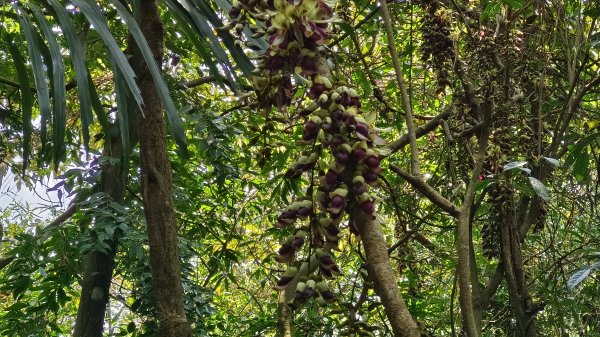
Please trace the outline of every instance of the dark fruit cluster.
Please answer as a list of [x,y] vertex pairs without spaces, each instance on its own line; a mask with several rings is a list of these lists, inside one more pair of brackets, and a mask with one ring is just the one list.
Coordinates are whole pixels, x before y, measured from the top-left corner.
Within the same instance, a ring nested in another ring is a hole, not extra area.
[[[361,103],[357,92],[341,81],[335,80],[331,75],[325,59],[323,45],[329,37],[328,24],[332,14],[330,4],[322,0],[303,0],[299,1],[273,0],[256,1],[246,0],[235,3],[230,13],[238,30],[247,27],[253,31],[256,37],[266,36],[268,47],[260,56],[260,63],[253,79],[254,86],[262,106],[266,108],[275,107],[279,110],[287,109],[291,103],[297,83],[292,84],[292,75],[297,74],[307,83],[306,94],[308,101],[297,110],[297,118],[304,120],[301,143],[308,149],[286,170],[285,177],[291,179],[299,178],[306,172],[311,172],[311,185],[305,195],[299,197],[279,213],[275,226],[279,228],[287,228],[293,233],[283,243],[276,257],[276,261],[291,264],[276,285],[275,289],[284,290],[293,280],[297,280],[293,303],[299,304],[313,298],[322,305],[333,301],[334,297],[323,280],[340,274],[340,269],[335,262],[331,251],[338,249],[342,221],[350,210],[359,209],[367,216],[374,217],[375,207],[374,199],[369,192],[369,187],[377,184],[380,167],[381,153],[374,147],[379,139],[372,125],[374,117],[361,110]],[[295,261],[309,261],[318,265],[316,269],[308,275],[298,275],[299,270]],[[358,234],[357,224],[350,218],[349,227],[354,234]]]
[[423,36],[423,42],[420,48],[423,62],[432,66],[437,76],[439,90],[443,90],[450,83],[448,78],[450,69],[452,66],[454,44],[450,34],[450,23],[448,18],[449,14],[443,10],[438,8],[437,3],[433,2],[424,5],[427,11],[425,15],[420,29]]

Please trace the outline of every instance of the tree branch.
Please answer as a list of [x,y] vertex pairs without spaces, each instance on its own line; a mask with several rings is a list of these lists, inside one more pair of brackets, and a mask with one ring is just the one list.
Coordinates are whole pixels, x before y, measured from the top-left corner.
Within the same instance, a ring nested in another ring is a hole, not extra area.
[[455,218],[459,216],[461,210],[453,203],[440,194],[437,190],[434,189],[428,184],[422,180],[412,175],[393,164],[389,164],[389,168],[408,182],[418,191],[430,200],[430,201]]
[[392,25],[386,1],[381,1],[382,16],[386,30],[388,40],[388,44],[394,67],[397,82],[401,92],[401,101],[405,115],[406,123],[408,131],[408,136],[411,149],[411,173],[416,176],[420,176],[419,152],[416,141],[416,137],[412,109],[409,98],[408,91],[403,78],[402,69],[399,61],[398,54],[396,49]]
[[[441,113],[433,118],[424,125],[420,127],[415,130],[415,135],[418,139],[423,136],[436,129],[440,125],[442,121],[450,117],[450,112],[446,111]],[[386,147],[393,153],[397,152],[410,143],[410,139],[409,134],[405,134],[393,142]]]

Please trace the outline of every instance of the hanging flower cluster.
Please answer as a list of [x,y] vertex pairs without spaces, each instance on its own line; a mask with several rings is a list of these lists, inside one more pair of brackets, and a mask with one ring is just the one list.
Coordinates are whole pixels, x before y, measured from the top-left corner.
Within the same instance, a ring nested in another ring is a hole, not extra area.
[[[368,187],[377,184],[380,171],[380,152],[374,147],[378,142],[372,124],[375,115],[363,112],[358,93],[343,82],[333,78],[326,63],[323,47],[330,34],[328,25],[332,18],[332,4],[322,0],[244,0],[233,4],[230,14],[239,31],[245,27],[252,30],[254,37],[267,36],[268,48],[260,57],[260,63],[252,81],[261,105],[266,108],[286,109],[290,106],[295,89],[292,77],[295,73],[308,82],[306,93],[309,101],[296,115],[305,121],[300,143],[310,149],[288,168],[285,177],[292,179],[299,178],[306,172],[317,173],[318,178],[314,178],[308,191],[281,211],[274,226],[280,228],[294,228],[293,234],[287,238],[278,251],[276,260],[281,263],[292,263],[277,283],[276,289],[283,290],[297,277],[299,270],[292,262],[303,257],[309,261],[317,261],[318,267],[308,275],[300,277],[295,289],[294,302],[301,303],[313,297],[318,303],[325,304],[334,300],[334,296],[323,280],[340,274],[340,270],[333,258],[331,251],[337,249],[340,236],[340,227],[345,214],[358,208],[368,217],[374,217],[375,204]],[[358,227],[351,217],[348,226],[353,234],[358,235]]]

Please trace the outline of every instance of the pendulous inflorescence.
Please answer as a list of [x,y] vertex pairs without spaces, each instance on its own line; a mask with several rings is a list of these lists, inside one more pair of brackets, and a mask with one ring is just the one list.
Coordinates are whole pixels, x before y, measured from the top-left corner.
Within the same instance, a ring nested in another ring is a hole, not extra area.
[[[285,173],[285,178],[296,179],[306,174],[309,178],[310,186],[305,193],[279,212],[275,227],[292,229],[292,234],[283,243],[277,252],[276,261],[290,265],[274,287],[278,290],[284,290],[291,284],[295,284],[294,303],[302,303],[311,298],[322,304],[333,301],[335,297],[324,280],[340,274],[340,269],[334,260],[333,251],[338,249],[341,229],[346,223],[353,234],[358,235],[358,228],[352,216],[345,223],[346,215],[359,208],[367,217],[375,217],[375,201],[370,192],[370,187],[377,184],[380,171],[381,152],[374,146],[380,143],[373,126],[375,114],[368,114],[363,111],[358,93],[345,82],[334,77],[329,68],[323,46],[330,36],[329,24],[332,20],[332,2],[320,0],[287,1],[283,0],[245,0],[234,3],[230,13],[237,30],[250,29],[254,38],[264,37],[268,43],[268,48],[261,52],[258,67],[252,79],[259,103],[263,108],[284,111],[291,108],[292,100],[299,86],[305,85],[305,102],[294,108],[295,118],[303,121],[302,137],[297,141],[307,149],[292,164]],[[308,272],[301,276],[298,262],[309,262]]]

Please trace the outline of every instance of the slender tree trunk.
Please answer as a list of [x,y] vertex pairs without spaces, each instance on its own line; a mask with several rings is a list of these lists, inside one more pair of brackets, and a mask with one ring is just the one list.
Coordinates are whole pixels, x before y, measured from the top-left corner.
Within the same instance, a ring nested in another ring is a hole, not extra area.
[[[109,297],[109,293],[114,264],[114,258],[118,244],[116,237],[109,243],[111,250],[106,254],[97,251],[90,253],[84,257],[82,288],[76,321],[73,334],[74,337],[102,337],[105,313]],[[121,167],[107,162],[102,168],[99,191],[109,194],[114,202],[122,202],[125,193],[126,175],[121,173]],[[119,135],[108,139],[104,149],[104,155],[118,158],[122,156],[123,150]]]
[[418,327],[411,315],[401,295],[400,290],[397,285],[396,275],[393,271],[390,263],[387,249],[388,247],[381,231],[381,227],[377,219],[363,213],[357,206],[352,214],[353,221],[355,221],[359,229],[361,238],[365,248],[368,272],[370,277],[373,281],[375,291],[381,300],[395,336],[400,337],[418,337],[421,335]]
[[294,337],[293,331],[292,320],[292,311],[290,307],[287,303],[285,292],[281,291],[278,296],[277,319],[277,337]]
[[[172,175],[171,168],[167,155],[166,133],[162,107],[155,85],[147,68],[143,65],[137,75],[144,104],[144,118],[139,119],[138,128],[141,151],[141,190],[149,240],[150,262],[159,326],[158,337],[191,337],[191,328],[186,318],[183,305],[177,230],[172,197]],[[141,29],[158,64],[162,64],[164,29],[159,14],[156,0],[142,0],[140,7]],[[142,58],[138,52],[137,58],[142,65]]]

